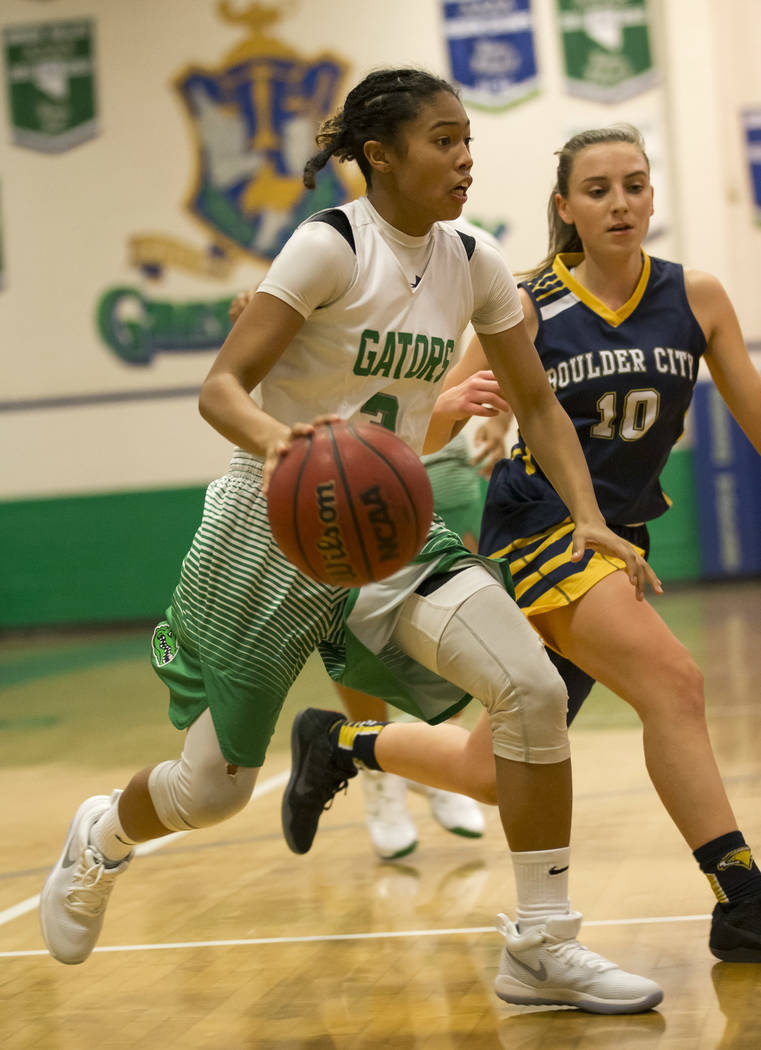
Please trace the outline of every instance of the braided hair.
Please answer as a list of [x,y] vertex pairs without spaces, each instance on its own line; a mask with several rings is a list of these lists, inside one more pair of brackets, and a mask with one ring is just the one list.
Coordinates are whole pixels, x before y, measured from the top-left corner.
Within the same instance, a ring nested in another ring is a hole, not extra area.
[[443,90],[457,96],[457,92],[450,83],[423,70],[412,68],[393,68],[374,71],[350,91],[342,108],[321,124],[316,140],[320,150],[306,162],[303,175],[304,184],[310,189],[314,188],[316,175],[334,155],[340,162],[355,160],[364,176],[367,187],[371,185],[372,168],[364,154],[364,145],[369,139],[393,144],[401,126],[415,119],[423,105]]
[[608,143],[627,143],[639,148],[649,169],[649,162],[645,149],[644,140],[638,129],[631,124],[621,123],[607,127],[583,131],[574,136],[555,154],[558,158],[555,185],[550,194],[547,211],[549,234],[547,255],[537,266],[519,276],[525,279],[535,278],[551,265],[556,255],[562,253],[583,252],[583,247],[575,225],[565,223],[558,213],[555,203],[556,194],[567,199],[571,172],[576,156],[588,147]]

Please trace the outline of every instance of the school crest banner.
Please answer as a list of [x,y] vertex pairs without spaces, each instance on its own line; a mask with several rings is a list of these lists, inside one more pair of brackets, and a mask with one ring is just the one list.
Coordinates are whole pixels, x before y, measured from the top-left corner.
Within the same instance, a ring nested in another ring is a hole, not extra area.
[[534,40],[534,26],[530,0],[443,0],[442,9],[451,70],[451,78],[459,87],[464,103],[491,110],[503,110],[537,93],[538,82]]
[[742,120],[744,132],[746,153],[750,176],[751,189],[753,196],[753,203],[755,222],[761,226],[761,108],[744,110],[742,114]]
[[632,97],[652,87],[657,79],[651,52],[649,15],[646,0],[556,0],[559,26],[561,34],[565,84],[568,94],[604,103],[615,103]]
[[10,113],[12,140],[18,145],[50,153],[65,151],[95,136],[98,132],[95,90],[95,64],[93,26],[90,19],[6,27],[3,31],[4,40],[6,84]]

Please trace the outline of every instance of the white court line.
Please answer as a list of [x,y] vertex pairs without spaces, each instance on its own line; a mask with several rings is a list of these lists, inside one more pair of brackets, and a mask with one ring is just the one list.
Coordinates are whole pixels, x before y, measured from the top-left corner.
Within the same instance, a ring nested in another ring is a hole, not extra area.
[[[40,894],[36,895],[0,912],[0,926],[37,908],[40,900]],[[286,770],[267,779],[256,785],[251,797],[251,802],[285,785],[290,775],[290,770]],[[153,853],[168,844],[188,834],[188,831],[181,831],[137,845],[135,852],[137,856],[142,856]]]
[[[349,934],[332,934],[292,937],[257,938],[99,947],[94,948],[95,953],[148,951],[307,943],[413,937],[432,937],[452,935],[471,935],[497,932],[494,926],[479,927],[402,931],[386,931]],[[708,921],[711,915],[692,915],[626,919],[592,920],[584,923],[585,928],[599,926],[617,926],[698,921]],[[252,795],[251,802],[285,785],[290,775],[290,770],[286,770],[257,784]],[[0,912],[0,926],[36,908],[39,902],[39,894]],[[139,856],[149,854],[189,833],[182,831],[138,845],[136,852]],[[48,956],[47,949],[34,950],[0,951],[0,958],[10,958]]]
[[[384,931],[349,934],[330,934],[295,937],[281,937],[217,940],[134,945],[125,945],[95,948],[93,953],[129,952],[226,947],[232,947],[350,941],[360,941],[411,937],[415,938],[496,933],[495,926],[462,928],[446,928],[430,930]],[[709,915],[693,915],[603,920],[590,920],[584,927],[640,925],[662,923],[676,923],[711,919]],[[13,958],[49,955],[46,949],[34,950],[0,951],[0,958]]]

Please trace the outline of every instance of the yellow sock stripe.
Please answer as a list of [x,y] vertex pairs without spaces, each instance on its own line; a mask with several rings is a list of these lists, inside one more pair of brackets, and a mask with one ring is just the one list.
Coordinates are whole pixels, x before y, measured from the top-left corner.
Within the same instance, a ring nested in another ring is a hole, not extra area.
[[706,876],[717,900],[721,903],[728,903],[729,899],[728,897],[722,888],[716,876],[712,873],[707,873]]
[[353,752],[355,738],[359,735],[370,735],[377,734],[382,726],[378,723],[355,723],[349,722],[340,726],[338,737],[338,747]]

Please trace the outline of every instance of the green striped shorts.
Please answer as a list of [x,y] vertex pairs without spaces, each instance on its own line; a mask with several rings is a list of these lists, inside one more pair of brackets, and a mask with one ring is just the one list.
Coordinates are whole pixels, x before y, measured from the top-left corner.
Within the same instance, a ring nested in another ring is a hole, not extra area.
[[[363,679],[368,692],[392,692],[383,698],[428,721],[438,721],[469,700],[459,692],[435,690],[434,704],[421,704],[404,689],[386,689],[388,678],[366,669],[379,659],[363,645],[348,646],[363,666],[347,676],[347,638],[354,639],[343,623],[348,604],[355,604],[358,592],[317,583],[302,574],[283,556],[272,537],[261,487],[261,463],[239,450],[233,457],[228,473],[208,486],[202,519],[183,566],[166,618],[153,633],[152,666],[170,690],[169,716],[177,729],[186,729],[209,706],[224,758],[231,763],[248,767],[261,766],[285,697],[311,652],[318,648],[331,678],[361,688]],[[437,568],[446,569],[462,557],[474,560],[455,535],[437,522],[418,558],[419,568],[411,572],[418,580]],[[407,567],[398,602],[418,585]],[[433,675],[439,688],[443,680]]]

